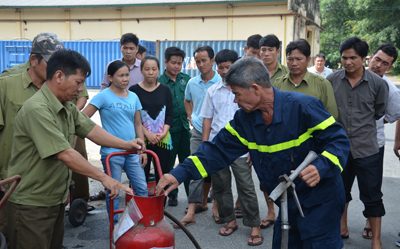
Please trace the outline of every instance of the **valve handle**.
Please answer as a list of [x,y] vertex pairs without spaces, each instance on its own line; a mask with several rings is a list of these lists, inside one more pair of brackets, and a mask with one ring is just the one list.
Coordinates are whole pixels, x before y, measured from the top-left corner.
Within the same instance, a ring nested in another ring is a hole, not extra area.
[[298,198],[297,194],[295,190],[295,186],[290,186],[289,189],[291,191],[294,198],[297,206],[300,213],[303,218],[305,217],[301,207],[300,202]]
[[318,158],[318,156],[314,151],[310,151],[304,160],[295,170],[290,176],[284,175],[279,177],[282,182],[273,190],[269,196],[269,201],[271,202],[275,202],[283,193],[286,190],[293,184],[293,180],[299,175],[301,171],[311,163]]

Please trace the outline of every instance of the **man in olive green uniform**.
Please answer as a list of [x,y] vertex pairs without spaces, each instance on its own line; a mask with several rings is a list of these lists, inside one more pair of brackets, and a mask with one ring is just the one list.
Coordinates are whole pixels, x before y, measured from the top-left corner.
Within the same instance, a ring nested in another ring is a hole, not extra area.
[[[0,179],[7,178],[8,165],[11,157],[11,151],[13,143],[14,123],[17,112],[24,102],[35,94],[42,86],[46,80],[46,72],[47,62],[51,55],[58,48],[65,48],[61,41],[55,34],[47,33],[41,33],[33,40],[29,63],[22,64],[23,66],[17,66],[11,69],[8,76],[0,78],[0,149],[1,153],[0,162]],[[0,232],[4,234],[7,240],[7,233],[6,229],[7,221],[7,210],[3,208],[0,218]],[[24,67],[29,64],[29,69]],[[19,74],[11,75],[11,74],[20,72]]]
[[297,92],[312,96],[321,100],[326,110],[338,121],[338,111],[333,89],[331,83],[323,77],[319,75],[308,72],[307,68],[311,60],[310,54],[311,50],[309,43],[305,39],[300,39],[289,43],[286,48],[287,64],[290,72],[276,80],[273,85],[279,90]]
[[260,47],[260,55],[261,59],[268,70],[270,75],[270,80],[271,84],[273,84],[277,78],[287,74],[289,71],[287,67],[283,65],[282,65],[277,61],[277,57],[278,57],[281,51],[280,48],[280,41],[275,35],[271,34],[261,38],[261,39],[259,43]]
[[22,104],[39,90],[46,80],[46,70],[47,62],[51,55],[57,49],[65,48],[61,40],[57,38],[56,34],[48,33],[42,33],[36,36],[32,44],[31,55],[28,62],[10,69],[5,73],[6,77],[2,72],[0,79],[0,151],[2,151],[2,155],[0,158],[0,178],[3,179],[7,177],[7,169],[11,154],[11,149],[13,141],[13,127],[15,115]]
[[[71,192],[73,201],[74,199],[81,198],[87,202],[89,198],[89,188],[88,177],[80,175],[74,172],[72,178],[75,183],[75,187]],[[35,37],[32,44],[39,44],[36,42],[39,38],[40,42],[41,43],[50,45],[49,49],[54,52],[56,44],[60,44],[64,47],[61,41],[55,33],[41,33]],[[0,79],[10,75],[21,74],[28,70],[31,66],[30,59],[25,63],[21,64],[5,70],[0,74]],[[84,88],[82,92],[80,92],[77,98],[72,101],[77,106],[78,110],[83,109],[89,97],[87,89],[84,84]],[[87,154],[84,139],[77,138],[75,147],[78,152],[87,160]],[[7,176],[7,172],[3,173],[2,174],[3,164],[1,161],[8,163],[11,151],[11,146],[6,145],[2,145],[8,147],[9,149],[8,157],[1,160],[0,158],[0,178],[3,179]],[[33,47],[31,50],[31,54],[36,52],[41,52],[38,48]],[[46,37],[51,37],[57,43],[48,42]],[[88,211],[91,211],[95,209],[93,206],[88,205]],[[1,142],[1,126],[0,128],[0,142]],[[9,134],[11,140],[13,133]],[[16,89],[12,89],[19,91],[22,88]],[[33,95],[28,94],[28,98]],[[3,147],[0,143],[0,148]],[[48,51],[44,51],[45,53]],[[35,92],[38,90],[37,88]]]
[[[169,166],[169,172],[173,169],[177,154],[180,163],[184,161],[190,154],[190,129],[184,104],[184,97],[186,86],[191,76],[181,72],[183,60],[184,60],[186,55],[184,51],[176,47],[170,47],[165,50],[165,62],[164,62],[166,69],[159,77],[159,82],[170,87],[173,98],[174,114],[173,126],[170,131],[173,147],[170,157]],[[168,206],[177,206],[178,202],[177,200],[178,188],[169,194]],[[186,194],[189,195],[189,185],[190,181],[185,181],[184,183]]]
[[57,38],[56,34],[48,33],[42,33],[35,37],[32,44],[31,55],[28,62],[14,67],[5,72],[0,75],[0,151],[2,151],[2,155],[0,158],[0,178],[3,179],[7,177],[7,171],[8,165],[11,155],[11,149],[13,141],[13,127],[15,115],[22,104],[39,90],[46,80],[46,70],[47,62],[51,55],[56,49],[65,48],[61,40]]
[[15,117],[14,130],[14,140],[9,167],[8,175],[21,175],[22,180],[13,193],[6,204],[8,215],[8,222],[7,229],[9,237],[9,249],[37,248],[46,249],[62,247],[64,232],[64,219],[65,207],[72,170],[100,181],[110,192],[110,197],[114,198],[118,195],[119,189],[132,193],[131,189],[108,176],[99,169],[91,165],[73,148],[76,134],[82,138],[87,137],[99,145],[127,150],[138,149],[140,154],[144,148],[143,140],[124,141],[111,135],[80,112],[72,102],[83,89],[83,85],[86,79],[91,73],[90,66],[86,59],[76,51],[62,49],[55,52],[48,61],[46,82],[37,93],[24,103]]

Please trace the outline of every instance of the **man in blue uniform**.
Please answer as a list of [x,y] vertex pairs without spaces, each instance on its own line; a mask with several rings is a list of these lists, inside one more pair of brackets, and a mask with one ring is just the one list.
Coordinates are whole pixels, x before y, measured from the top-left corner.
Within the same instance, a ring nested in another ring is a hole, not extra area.
[[[343,244],[340,234],[340,219],[345,207],[345,199],[344,188],[340,175],[346,162],[349,153],[350,143],[346,134],[342,127],[325,109],[321,101],[315,98],[298,93],[279,91],[271,86],[268,71],[260,60],[250,57],[246,57],[234,63],[227,73],[225,80],[235,95],[235,101],[242,109],[237,111],[233,119],[217,135],[212,142],[203,142],[197,151],[169,173],[162,177],[157,187],[158,195],[165,186],[170,185],[166,192],[166,195],[186,179],[199,179],[214,173],[223,168],[228,166],[239,156],[249,152],[256,172],[261,183],[269,193],[280,183],[278,176],[285,174],[289,175],[304,159],[311,149],[318,154],[318,158],[303,170],[295,181],[297,193],[306,218],[301,217],[291,194],[289,194],[289,221],[291,228],[289,234],[289,248],[313,248],[336,249],[342,248]],[[278,217],[274,232],[273,248],[280,249],[281,237],[280,217]]]

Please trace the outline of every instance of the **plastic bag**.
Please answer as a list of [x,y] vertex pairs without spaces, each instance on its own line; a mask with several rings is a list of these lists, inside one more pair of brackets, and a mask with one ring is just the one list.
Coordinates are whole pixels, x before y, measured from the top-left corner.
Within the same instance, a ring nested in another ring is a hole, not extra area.
[[116,224],[114,229],[113,232],[113,242],[115,243],[119,238],[121,236],[136,224],[137,224],[137,222],[143,218],[143,216],[136,204],[134,200],[134,198],[132,198],[128,203],[126,208],[119,219],[118,223]]

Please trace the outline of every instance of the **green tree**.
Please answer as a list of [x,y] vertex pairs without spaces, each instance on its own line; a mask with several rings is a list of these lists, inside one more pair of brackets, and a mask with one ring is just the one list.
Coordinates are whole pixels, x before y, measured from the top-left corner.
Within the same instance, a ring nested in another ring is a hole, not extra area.
[[322,25],[326,31],[321,32],[322,50],[330,52],[338,51],[338,48],[343,39],[352,33],[352,29],[347,23],[348,20],[353,20],[354,12],[348,8],[348,0],[320,0],[320,4],[322,19]]
[[400,46],[400,20],[397,16],[400,9],[400,0],[320,0],[320,6],[322,18],[322,25],[326,30],[321,33],[321,51],[331,58],[337,58],[333,53],[338,51],[341,42],[348,37],[355,36],[367,41],[370,47],[370,53],[373,53],[376,48],[382,43],[391,43],[398,47]]
[[397,17],[400,9],[400,0],[348,0],[351,8],[354,10],[355,18],[347,22],[353,27],[352,35],[357,36],[367,41],[372,52],[382,43],[392,43],[398,48],[400,44],[400,19]]
[[327,62],[330,67],[337,68],[337,63],[340,62],[334,52],[338,52],[339,48],[341,42],[348,37],[350,37],[353,31],[351,26],[349,25],[348,21],[354,19],[354,11],[349,8],[348,0],[320,0],[320,6],[322,18],[322,25],[326,31],[322,31],[320,39],[321,41],[321,52],[327,56]]

